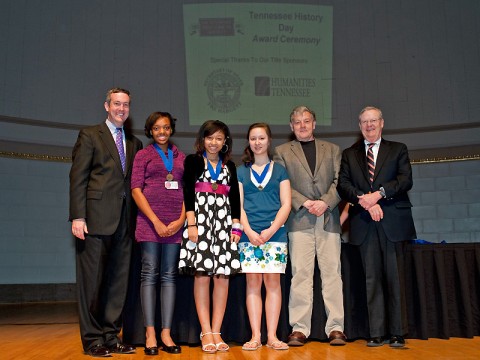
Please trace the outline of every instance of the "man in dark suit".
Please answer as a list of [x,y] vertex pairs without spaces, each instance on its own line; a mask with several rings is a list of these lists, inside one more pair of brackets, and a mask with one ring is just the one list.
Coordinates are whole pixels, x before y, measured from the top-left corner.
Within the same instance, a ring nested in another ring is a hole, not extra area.
[[121,343],[118,335],[121,329],[121,316],[126,295],[131,254],[133,243],[136,209],[132,200],[130,186],[130,179],[133,160],[136,152],[142,148],[142,142],[132,135],[125,133],[123,126],[129,115],[130,101],[129,91],[117,87],[108,91],[104,106],[108,115],[106,121],[98,125],[81,129],[71,157],[73,161],[70,173],[70,213],[69,217],[72,222],[72,232],[76,239],[76,264],[77,292],[81,338],[85,354],[96,357],[109,357],[113,353],[125,354],[135,352],[135,348]]
[[289,346],[303,346],[311,332],[311,321],[313,305],[313,277],[316,257],[322,281],[322,294],[327,316],[325,331],[332,346],[345,345],[343,296],[340,261],[341,246],[340,235],[341,231],[338,206],[340,199],[336,189],[341,155],[340,149],[337,145],[315,138],[313,131],[316,125],[315,113],[305,106],[298,106],[290,113],[290,127],[296,139],[275,148],[274,160],[286,168],[290,179],[292,190],[292,208],[286,224],[289,238],[289,253],[292,269],[292,277],[289,302],[289,320],[293,330],[288,339]]
[[412,172],[406,144],[381,139],[384,121],[380,108],[366,107],[359,114],[359,124],[364,140],[343,151],[338,186],[340,196],[351,204],[349,211],[350,231],[349,243],[358,246],[366,278],[367,303],[371,338],[367,341],[367,346],[382,346],[387,339],[392,347],[403,347],[405,343],[404,336],[407,331],[402,265],[404,241],[417,238],[411,211],[412,206],[407,193],[412,187]]

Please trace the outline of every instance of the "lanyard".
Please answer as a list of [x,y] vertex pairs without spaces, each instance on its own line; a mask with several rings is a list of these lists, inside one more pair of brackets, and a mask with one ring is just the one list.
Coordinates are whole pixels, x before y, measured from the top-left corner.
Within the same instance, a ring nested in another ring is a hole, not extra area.
[[166,169],[169,172],[167,173],[171,173],[173,169],[173,152],[170,145],[168,147],[168,160],[164,153],[162,149],[157,145],[159,144],[154,143],[155,150],[157,151],[157,152],[161,157]]
[[216,168],[214,171],[213,167],[208,159],[206,155],[206,153],[205,151],[203,155],[207,160],[207,167],[211,175],[212,180],[216,181],[218,178],[220,174],[222,167],[222,162],[220,158],[219,157],[219,161],[217,163]]
[[265,167],[261,174],[259,175],[251,166],[252,173],[254,176],[256,180],[259,184],[263,184],[262,183],[266,176],[268,172],[270,164],[270,161]]

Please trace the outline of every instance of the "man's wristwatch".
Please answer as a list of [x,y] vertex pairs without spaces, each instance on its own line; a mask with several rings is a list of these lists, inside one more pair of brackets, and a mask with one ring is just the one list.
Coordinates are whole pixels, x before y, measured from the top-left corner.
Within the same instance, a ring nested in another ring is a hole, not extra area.
[[384,198],[386,198],[386,195],[384,187],[380,187],[379,190],[380,195]]

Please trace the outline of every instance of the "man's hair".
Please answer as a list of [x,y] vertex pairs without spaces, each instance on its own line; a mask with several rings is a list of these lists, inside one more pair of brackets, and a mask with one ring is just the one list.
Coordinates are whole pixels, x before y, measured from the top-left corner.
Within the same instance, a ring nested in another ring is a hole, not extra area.
[[111,99],[111,95],[115,93],[123,93],[127,94],[130,98],[131,99],[130,93],[128,90],[121,88],[116,87],[118,88],[113,88],[107,91],[106,96],[106,100],[105,100],[107,104],[110,104]]
[[360,111],[360,112],[358,116],[360,121],[361,114],[362,115],[365,111],[375,110],[379,112],[379,118],[382,119],[383,119],[383,115],[381,110],[378,108],[374,106],[368,106],[364,108]]
[[314,121],[316,121],[316,117],[315,112],[306,106],[302,105],[300,106],[298,106],[293,109],[290,115],[290,122],[294,121],[293,120],[293,117],[297,114],[302,114],[305,112],[309,112],[312,116]]

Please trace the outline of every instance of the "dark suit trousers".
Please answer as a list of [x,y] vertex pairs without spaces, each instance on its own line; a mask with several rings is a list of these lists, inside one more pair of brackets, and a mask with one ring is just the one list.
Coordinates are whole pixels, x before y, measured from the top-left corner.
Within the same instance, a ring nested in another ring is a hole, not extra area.
[[113,345],[119,342],[118,335],[121,329],[121,317],[127,291],[129,268],[133,243],[133,239],[127,235],[126,207],[124,202],[122,212],[122,217],[117,229],[114,234],[108,236],[87,234],[85,240],[77,239],[76,264],[77,292],[79,315],[80,331],[83,347],[85,351],[98,344]]
[[403,260],[404,242],[392,242],[387,239],[381,223],[375,222],[370,223],[366,240],[359,247],[366,278],[367,304],[371,337],[394,335],[403,335],[407,332],[406,309],[403,273]]

